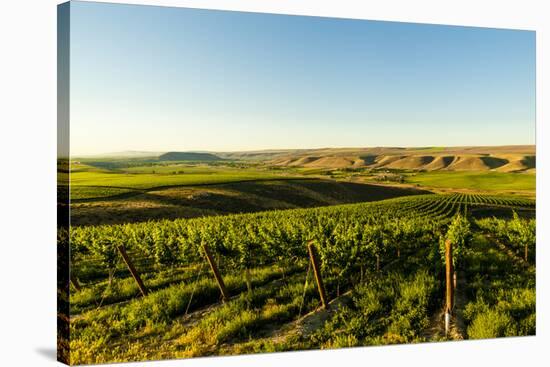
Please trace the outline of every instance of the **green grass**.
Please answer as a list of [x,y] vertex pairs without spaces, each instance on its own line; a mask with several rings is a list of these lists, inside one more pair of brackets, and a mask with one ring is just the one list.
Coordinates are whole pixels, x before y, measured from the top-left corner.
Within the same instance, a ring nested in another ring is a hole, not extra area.
[[[131,167],[121,169],[119,170],[123,172],[134,173],[146,173],[153,174],[151,173],[170,174],[215,174],[220,171],[225,172],[223,168],[218,168],[210,166],[202,165],[194,165],[182,163],[177,163],[173,164],[147,166],[143,166]],[[226,172],[229,169],[225,168]]]
[[[91,310],[84,313],[71,324],[71,347],[74,352],[71,356],[74,364],[140,360],[149,359],[159,359],[166,353],[165,358],[184,357],[207,355],[211,349],[231,340],[246,340],[270,323],[284,323],[296,317],[303,296],[303,272],[286,277],[286,282],[273,286],[270,282],[281,277],[279,266],[269,266],[251,270],[253,291],[249,296],[244,290],[244,281],[241,274],[227,275],[225,279],[226,285],[233,295],[241,292],[239,296],[223,304],[219,304],[219,291],[213,279],[207,277],[195,282],[183,282],[152,292],[145,297],[138,297],[129,302]],[[215,307],[198,318],[196,323],[185,324],[182,328],[183,316],[191,293],[195,293],[190,311],[215,302]],[[317,306],[317,293],[311,282],[307,293],[304,309],[308,311]],[[159,345],[153,351],[148,343]]]
[[471,189],[495,191],[504,190],[511,190],[534,191],[536,184],[536,176],[532,174],[491,172],[439,172],[425,172],[406,177],[406,182],[431,187],[462,189]]
[[134,192],[135,190],[128,188],[109,187],[93,186],[71,186],[71,199],[77,199],[98,198],[109,197],[126,193]]
[[369,283],[358,286],[354,291],[352,304],[338,310],[328,322],[321,328],[311,335],[310,340],[311,346],[321,346],[321,348],[333,348],[350,347],[362,345],[379,345],[416,342],[426,341],[419,335],[428,326],[430,313],[437,289],[435,277],[424,270],[420,270],[413,275],[406,277],[398,273],[388,273],[381,277],[372,279]]
[[262,179],[275,178],[279,176],[263,172],[253,171],[224,171],[221,170],[210,173],[170,174],[135,174],[113,173],[83,172],[78,172],[71,174],[71,187],[84,186],[100,186],[119,187],[141,189],[147,189],[161,186],[182,185],[194,185],[201,184],[230,182],[248,179]]
[[466,332],[469,339],[481,339],[514,336],[536,335],[536,297],[535,272],[528,272],[520,266],[506,253],[501,250],[481,234],[475,234],[472,249],[466,253],[464,270],[468,279],[467,292],[470,296],[469,302],[465,305],[463,314],[466,325]]
[[[70,177],[71,193],[71,199],[103,198],[135,190],[151,189],[156,187],[213,184],[217,184],[243,181],[272,179],[289,177],[258,170],[219,168],[192,168],[187,167],[179,169],[185,173],[174,174],[162,173],[130,173],[87,171],[72,172]],[[172,167],[162,167],[161,171],[171,172],[179,170]],[[159,166],[151,169],[159,170]]]
[[108,172],[107,170],[89,165],[84,163],[76,163],[72,162],[70,166],[71,173],[80,172]]

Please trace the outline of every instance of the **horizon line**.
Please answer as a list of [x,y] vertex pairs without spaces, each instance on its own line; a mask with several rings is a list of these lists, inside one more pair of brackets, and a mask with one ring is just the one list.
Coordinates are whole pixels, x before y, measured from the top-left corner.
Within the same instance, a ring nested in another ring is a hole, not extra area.
[[162,154],[170,152],[195,153],[242,153],[259,152],[282,151],[297,151],[314,150],[337,149],[377,149],[381,148],[392,149],[390,148],[399,149],[403,148],[407,149],[448,148],[473,148],[518,147],[536,147],[536,143],[531,144],[511,144],[489,145],[455,145],[449,146],[427,145],[418,146],[408,145],[404,146],[396,145],[364,146],[329,146],[313,148],[276,148],[254,149],[232,150],[204,150],[200,149],[182,150],[167,150],[163,151],[145,150],[131,149],[112,152],[107,152],[80,154],[68,154],[72,157],[90,157],[114,155],[124,153],[141,153]]

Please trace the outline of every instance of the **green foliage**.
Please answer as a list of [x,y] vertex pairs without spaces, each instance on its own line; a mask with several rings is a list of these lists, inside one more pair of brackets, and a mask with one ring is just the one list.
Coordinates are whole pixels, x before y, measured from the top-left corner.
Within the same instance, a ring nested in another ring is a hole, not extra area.
[[452,254],[453,266],[455,267],[459,266],[460,262],[465,250],[467,249],[472,239],[472,235],[470,223],[468,219],[460,214],[457,214],[453,219],[444,237],[440,237],[440,252],[443,263],[445,260],[445,241],[448,240],[452,243]]
[[410,277],[406,277],[398,273],[389,273],[355,289],[351,305],[342,307],[324,325],[321,329],[311,335],[310,342],[314,345],[318,344],[327,348],[333,348],[345,346],[387,344],[414,342],[422,340],[419,333],[427,327],[436,289],[435,278],[424,271],[420,271]]
[[[420,248],[437,246],[439,236],[456,213],[462,213],[465,206],[486,205],[497,201],[501,205],[528,205],[524,199],[499,199],[477,195],[454,194],[450,195],[420,195],[375,202],[306,209],[287,210],[168,221],[82,227],[72,227],[71,232],[71,249],[75,259],[87,257],[91,254],[98,257],[105,269],[112,269],[116,264],[116,244],[124,245],[128,251],[150,260],[159,266],[178,264],[189,265],[201,258],[201,247],[204,242],[224,264],[243,269],[277,261],[284,265],[307,262],[307,241],[314,240],[321,256],[323,271],[344,277],[359,268],[374,268],[378,256],[383,262],[401,249],[415,250]],[[444,237],[454,240],[455,262],[459,259],[470,238],[468,234],[471,230],[467,219],[459,214],[451,222]],[[530,222],[520,219],[521,223],[527,223],[533,236],[529,237],[521,232],[523,237],[534,239],[534,221]]]
[[517,330],[515,330],[512,318],[507,313],[489,309],[486,312],[481,314],[473,320],[472,324],[468,328],[468,337],[472,339],[479,339],[492,338],[517,335]]
[[[495,278],[470,276],[468,294],[475,295],[464,311],[468,337],[532,335],[535,329],[535,288],[504,276],[519,270],[512,267],[508,258],[496,258],[493,251],[477,248],[480,244],[472,235],[485,221],[472,226],[463,214],[466,208],[497,204],[512,207],[529,203],[523,199],[499,198],[477,195],[454,194],[450,195],[427,195],[367,203],[327,207],[105,226],[73,227],[70,234],[75,268],[91,273],[93,268],[100,274],[93,281],[83,276],[83,290],[71,296],[71,303],[80,314],[71,324],[71,342],[76,362],[107,362],[130,356],[141,359],[162,356],[184,357],[243,351],[270,351],[302,348],[389,344],[426,341],[425,332],[441,300],[440,274],[432,268],[435,261],[441,266],[438,238],[450,238],[455,245],[455,261],[475,266],[474,273],[487,274],[490,270]],[[266,333],[307,313],[320,306],[314,281],[304,284],[308,258],[306,243],[314,241],[321,258],[321,269],[329,297],[333,300],[337,284],[344,290],[353,290],[350,301],[342,303],[336,312],[312,334],[302,338],[297,336],[280,342],[264,337]],[[138,292],[133,280],[128,277],[109,287],[100,273],[105,269],[117,269],[117,275],[122,274],[117,245],[123,245],[140,270],[144,269],[143,279],[150,292],[147,296],[134,298]],[[221,305],[219,290],[208,270],[199,275],[200,266],[205,260],[200,248],[206,243],[219,265],[230,295],[241,295]],[[518,234],[527,226],[534,234],[534,222],[516,218],[493,226]],[[244,269],[250,270],[254,293],[245,296],[246,284]],[[373,272],[378,255],[382,263],[381,272]],[[188,318],[182,317],[189,305],[189,312],[200,311]],[[476,294],[475,290],[489,286],[492,291]],[[362,282],[357,281],[359,272],[366,274]],[[396,257],[397,250],[402,250],[405,255]],[[281,267],[288,274],[281,279]]]
[[117,246],[122,244],[120,238],[113,234],[115,233],[111,233],[106,236],[97,237],[91,242],[90,247],[91,252],[99,257],[107,270],[114,271],[119,260],[119,256]]
[[470,323],[467,329],[468,337],[472,339],[491,338],[510,336],[535,335],[536,309],[536,299],[535,290],[531,288],[513,288],[490,293],[480,290],[475,301],[466,305],[464,313],[465,319]]
[[516,212],[514,212],[513,220],[510,222],[509,227],[510,228],[508,236],[511,243],[514,243],[520,246],[525,248],[525,251],[535,246],[536,238],[536,233],[535,220],[526,220],[520,219]]
[[524,266],[519,266],[507,251],[503,251],[488,238],[479,233],[475,236],[472,246],[473,252],[468,254],[465,276],[468,280],[467,285],[467,292],[472,295],[463,310],[463,316],[466,326],[466,333],[469,338],[487,338],[509,336],[534,335],[536,323],[536,304],[535,273],[527,270]]
[[535,249],[536,241],[536,219],[526,219],[519,217],[517,213],[514,211],[512,220],[507,220],[494,218],[484,218],[476,221],[476,224],[483,230],[500,240],[506,243],[516,250],[516,252],[533,253]]

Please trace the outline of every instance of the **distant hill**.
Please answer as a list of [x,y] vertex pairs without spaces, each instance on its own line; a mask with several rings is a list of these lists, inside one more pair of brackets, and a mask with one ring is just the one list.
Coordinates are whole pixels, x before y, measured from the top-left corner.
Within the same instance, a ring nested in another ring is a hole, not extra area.
[[162,154],[162,152],[142,151],[122,151],[118,152],[114,152],[97,154],[87,155],[79,155],[77,154],[72,156],[72,159],[84,158],[85,159],[132,159],[151,158],[155,158]]
[[280,158],[309,157],[313,157],[318,158],[330,156],[341,157],[359,157],[367,160],[371,157],[404,155],[408,156],[415,155],[479,155],[483,156],[492,155],[510,154],[519,155],[535,155],[536,149],[535,145],[510,145],[508,146],[467,146],[445,147],[364,147],[324,148],[288,149],[273,149],[249,151],[215,152],[220,157],[229,159],[248,160],[272,160]]
[[270,157],[269,164],[280,166],[315,168],[363,168],[420,170],[431,171],[440,170],[465,171],[534,172],[536,165],[536,151],[535,146],[497,146],[493,147],[445,147],[401,148],[392,147],[382,148],[350,148],[320,149],[296,151],[289,151]]
[[153,161],[182,161],[205,162],[230,161],[247,161],[262,162],[271,166],[333,169],[346,168],[395,169],[432,171],[446,170],[451,171],[480,171],[521,172],[534,173],[536,169],[536,145],[511,145],[509,146],[474,146],[452,147],[365,147],[298,149],[273,149],[249,151],[217,152],[200,151],[188,152],[173,152],[161,153],[138,151],[130,151],[101,155],[96,158],[137,159]]
[[223,159],[213,154],[209,153],[185,152],[168,152],[159,156],[157,160],[166,161],[209,161],[207,162],[215,161],[219,161],[223,160]]

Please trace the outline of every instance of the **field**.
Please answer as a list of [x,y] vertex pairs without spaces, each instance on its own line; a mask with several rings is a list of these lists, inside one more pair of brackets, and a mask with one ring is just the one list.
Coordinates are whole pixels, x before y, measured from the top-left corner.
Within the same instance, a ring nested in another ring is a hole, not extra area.
[[177,186],[208,185],[221,183],[273,179],[279,176],[261,170],[232,168],[226,167],[220,169],[208,166],[204,168],[193,166],[170,165],[157,167],[133,167],[123,171],[119,170],[102,170],[90,168],[71,173],[71,198],[74,200],[116,196],[123,193],[138,193],[152,188]]
[[114,162],[105,161],[73,164],[71,171],[71,215],[72,225],[108,224],[209,215],[215,215],[278,209],[287,209],[379,200],[407,195],[424,194],[430,192],[418,188],[385,186],[354,183],[347,180],[332,180],[322,170],[313,172],[309,169],[274,169],[269,165],[246,162],[234,163],[229,162],[219,163],[118,160]]
[[[426,158],[428,154],[455,154],[453,160],[460,161],[467,153],[470,157],[475,153],[487,161],[487,148],[470,148],[452,149],[439,147],[418,149],[384,149],[356,151],[348,149],[334,149],[322,151],[289,152],[285,151],[246,153],[222,153],[217,160],[210,155],[208,161],[164,161],[157,157],[82,159],[71,164],[71,204],[73,225],[111,224],[151,220],[185,218],[278,209],[288,209],[381,200],[399,196],[461,190],[483,194],[512,194],[534,198],[535,189],[534,159],[528,160],[523,170],[516,172],[501,172],[499,167],[492,170],[458,170],[442,169],[432,165],[432,169],[426,171],[419,156]],[[501,156],[512,160],[527,156],[533,151],[530,147],[502,147],[493,149]],[[339,168],[340,159],[352,160],[355,155],[362,156],[365,163],[372,163],[375,167],[365,166]],[[311,166],[311,160],[302,158],[313,154],[320,160],[335,166]],[[394,166],[398,161],[407,162],[408,169],[379,165],[389,161]],[[286,161],[299,162],[303,164],[280,164],[283,156]],[[169,157],[182,158],[176,154]]]
[[[213,154],[167,153],[169,159],[205,157],[206,161],[172,161],[156,157],[83,159],[72,162],[70,170],[71,231],[58,233],[58,246],[71,248],[70,336],[71,364],[84,364],[249,353],[533,335],[536,331],[535,278],[535,168],[529,164],[517,171],[498,170],[506,161],[491,169],[479,168],[477,160],[467,160],[473,169],[421,168],[435,160],[420,160],[418,154],[488,155],[486,148],[453,149],[430,147],[400,153],[397,159],[387,157],[397,152],[387,149],[375,151],[382,157],[363,159],[367,166],[341,166],[355,150],[328,150],[314,160],[302,158],[312,152],[227,153]],[[445,247],[451,245],[454,278],[452,308],[448,309]],[[499,156],[525,156],[530,148],[496,148]],[[66,183],[67,167],[60,169],[60,184]],[[451,310],[451,324],[445,329],[444,313]],[[310,164],[320,159],[329,166]],[[466,158],[453,158],[458,164]]]
[[406,182],[432,187],[462,189],[470,189],[488,191],[514,191],[535,192],[536,178],[535,174],[527,173],[520,174],[514,173],[468,171],[464,172],[434,171],[436,172],[424,172],[406,177]]
[[[379,202],[212,217],[119,225],[78,227],[71,232],[73,271],[78,283],[71,296],[71,359],[76,364],[258,352],[483,338],[535,334],[534,238],[518,242],[515,233],[534,233],[534,219],[534,206],[534,201],[515,197],[459,194],[441,195],[428,194],[384,200]],[[444,261],[441,255],[441,242],[444,238],[454,241],[457,280],[452,331],[445,336],[441,317],[444,301]],[[329,309],[323,308],[312,272],[306,244],[311,241],[317,249]],[[124,246],[143,280],[147,293],[143,296],[117,252],[117,246]],[[204,255],[206,245],[218,265],[228,296],[224,301]],[[504,219],[495,219],[486,213],[497,214]]]

